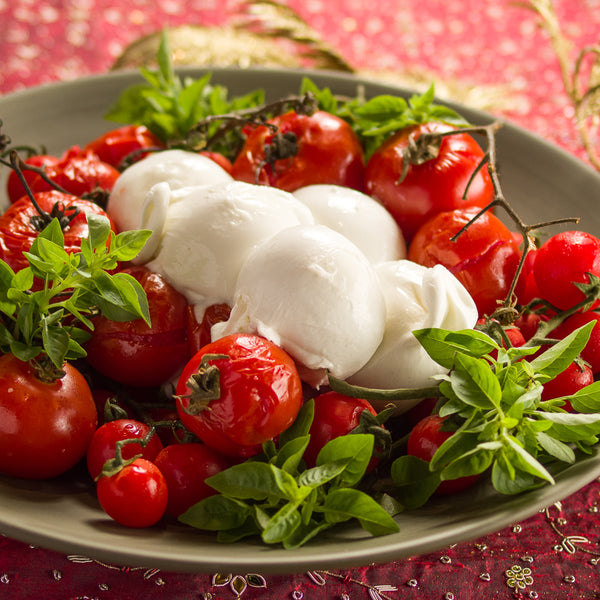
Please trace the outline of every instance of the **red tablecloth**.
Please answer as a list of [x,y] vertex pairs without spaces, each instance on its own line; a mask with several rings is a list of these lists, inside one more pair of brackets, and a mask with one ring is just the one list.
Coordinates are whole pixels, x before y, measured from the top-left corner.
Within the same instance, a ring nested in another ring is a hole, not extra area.
[[[527,520],[480,539],[403,561],[345,571],[318,571],[273,577],[259,573],[181,574],[100,564],[81,556],[66,556],[0,536],[0,598],[7,600],[42,598],[46,600],[80,598],[105,600],[170,598],[207,600],[245,598],[314,599],[424,599],[505,598],[513,597],[551,599],[600,597],[600,562],[599,482],[593,482],[571,497]],[[288,0],[287,5],[293,8],[358,71],[403,82],[430,74],[439,81],[437,89],[453,97],[508,117],[587,161],[587,157],[573,120],[573,109],[565,91],[556,55],[536,13],[508,0],[461,0],[456,2],[404,0]],[[128,43],[163,26],[191,23],[209,26],[227,24],[241,6],[235,0],[130,0],[0,0],[0,94],[22,88],[107,71]],[[596,0],[561,0],[554,3],[561,28],[571,42],[570,56],[585,45],[597,43],[600,30],[600,3]]]

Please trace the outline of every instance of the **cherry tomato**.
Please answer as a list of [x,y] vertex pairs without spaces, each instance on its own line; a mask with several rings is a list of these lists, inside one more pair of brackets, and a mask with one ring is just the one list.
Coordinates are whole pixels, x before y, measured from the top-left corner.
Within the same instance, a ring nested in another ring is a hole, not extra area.
[[224,155],[218,152],[210,151],[202,151],[198,153],[209,158],[215,162],[224,169],[227,173],[232,174],[232,164],[230,160]]
[[97,484],[97,494],[99,502],[103,509],[112,519],[125,526],[135,528],[149,527],[157,523],[164,515],[168,500],[168,494],[167,485],[164,477],[156,465],[143,458],[138,458],[114,475],[101,477]]
[[[7,184],[7,192],[10,203],[14,203],[27,193],[24,187],[15,171],[11,171],[8,177]],[[60,158],[50,155],[35,155],[23,160],[27,164],[36,167],[54,166],[59,162]],[[23,175],[28,184],[31,185],[31,182],[39,176],[36,172],[28,170],[23,170]]]
[[576,287],[573,283],[588,283],[587,273],[600,277],[600,239],[588,233],[580,231],[565,231],[557,234],[548,239],[538,250],[534,265],[534,276],[542,297],[558,309],[567,310],[585,298],[583,292]]
[[486,212],[476,220],[454,242],[450,239],[477,213],[477,209],[459,209],[451,211],[439,213],[423,225],[415,235],[409,247],[408,259],[428,267],[441,264],[454,274],[472,296],[478,309],[480,315],[491,315],[507,294],[517,269],[521,254],[517,244],[508,228],[490,212]]
[[102,161],[117,169],[122,166],[124,159],[131,158],[134,162],[144,157],[147,153],[139,151],[150,148],[164,148],[164,144],[151,132],[144,125],[128,125],[109,131],[103,134],[90,142],[84,147],[84,151],[91,151]]
[[[0,259],[8,263],[16,272],[30,265],[22,252],[28,251],[39,232],[34,225],[31,218],[40,215],[26,195],[14,203],[0,217]],[[81,239],[88,237],[89,231],[85,212],[90,212],[107,217],[106,212],[95,203],[55,191],[35,193],[35,198],[41,209],[50,214],[54,206],[58,203],[66,208],[68,214],[74,209],[79,209],[78,213],[63,230],[65,251],[69,253],[79,252]]]
[[411,140],[415,140],[425,133],[439,133],[451,131],[453,127],[445,124],[430,122],[401,130],[383,143],[373,154],[366,165],[365,174],[365,188],[367,193],[381,202],[389,211],[398,223],[407,242],[411,240],[420,226],[436,214],[460,208],[485,207],[494,199],[494,191],[489,174],[486,169],[480,170],[470,184],[467,196],[463,199],[469,180],[485,154],[472,136],[463,133],[445,136],[442,140],[437,156],[420,164],[410,164],[403,179],[403,155]]
[[63,367],[65,374],[62,378],[50,382],[42,381],[31,364],[20,360],[11,354],[0,355],[0,473],[27,479],[47,479],[63,474],[74,466],[84,457],[97,425],[96,407],[89,386],[81,373],[67,362]]
[[[512,326],[503,328],[505,334],[511,346],[515,348],[522,346],[526,343],[526,339],[518,327],[513,324]],[[482,330],[489,335],[498,343],[502,345],[502,347],[506,348],[506,342],[502,339],[497,339],[495,338],[501,334],[492,330],[488,330],[487,327],[482,327]],[[486,325],[486,318],[481,318],[477,321],[477,325],[483,326]],[[498,350],[493,350],[489,355],[497,361],[498,354]],[[498,321],[494,319],[493,322],[499,325]]]
[[523,305],[527,305],[535,299],[541,298],[541,294],[535,278],[534,269],[535,260],[537,255],[537,250],[530,250],[527,254],[523,267],[520,273],[515,287],[515,291],[519,304]]
[[[47,166],[46,173],[51,180],[59,185],[67,192],[79,197],[98,189],[110,191],[120,174],[114,167],[100,160],[94,152],[81,150],[78,146],[74,146],[67,150],[57,163]],[[31,192],[49,191],[55,189],[39,175],[31,181]]]
[[[364,155],[360,141],[350,126],[338,117],[322,111],[317,111],[312,116],[300,115],[292,111],[266,121],[278,127],[278,133],[265,126],[258,127],[250,132],[240,152],[234,161],[231,173],[235,179],[253,183],[257,182],[255,174],[259,171],[258,183],[271,185],[290,192],[311,184],[333,184],[363,190],[364,186]],[[265,146],[272,150],[281,136],[294,136],[297,143],[297,152],[290,157],[277,160],[271,165],[266,162]]]
[[[421,421],[414,427],[409,435],[407,446],[407,454],[421,459],[427,461],[431,460],[442,443],[452,435],[453,431],[445,431],[441,429],[445,418],[438,415],[430,415]],[[478,475],[473,475],[450,480],[442,481],[436,490],[434,494],[445,495],[455,493],[463,490],[469,487],[478,479]]]
[[573,314],[564,321],[549,334],[550,336],[558,339],[562,339],[575,330],[591,322],[596,322],[593,328],[588,341],[581,353],[581,358],[589,364],[594,374],[600,373],[600,313],[592,310]]
[[[564,396],[571,396],[581,389],[589,385],[594,382],[594,376],[590,367],[584,364],[581,365],[574,362],[553,379],[544,384],[541,398],[543,401]],[[572,412],[573,408],[568,400],[562,408],[568,412]]]
[[[106,423],[98,428],[91,439],[87,453],[86,460],[88,471],[93,479],[96,479],[101,472],[107,460],[115,459],[115,448],[118,441],[130,439],[143,439],[150,433],[150,427],[144,423],[134,419],[118,419]],[[152,461],[163,448],[162,442],[155,432],[145,446],[135,442],[124,444],[121,451],[123,459],[129,459],[140,453],[143,458]]]
[[541,320],[545,319],[545,317],[539,314],[532,312],[524,312],[515,320],[514,324],[520,331],[526,341],[530,340],[536,333]]
[[121,270],[131,275],[141,284],[147,296],[151,322],[150,327],[141,319],[123,322],[115,322],[103,316],[93,318],[94,330],[85,345],[88,363],[100,373],[114,380],[127,385],[149,387],[160,385],[185,365],[190,356],[188,343],[187,324],[187,300],[159,274],[151,272],[147,267],[137,266]]
[[172,445],[165,448],[160,452],[154,461],[154,463],[164,475],[168,490],[168,501],[166,511],[169,516],[177,517],[202,499],[215,494],[216,490],[205,483],[205,479],[231,466],[231,459],[204,444],[198,443],[186,443]]
[[[336,392],[327,392],[316,397],[314,405],[314,418],[310,430],[310,441],[304,453],[304,459],[309,467],[315,466],[318,453],[326,443],[337,437],[348,434],[359,425],[361,414],[366,410],[373,415],[378,414],[367,400],[351,398]],[[378,460],[374,457],[369,466],[370,471],[377,465]]]
[[211,329],[214,324],[228,320],[231,312],[231,307],[227,304],[223,303],[208,306],[205,311],[201,322],[199,324],[196,318],[193,305],[188,307],[188,335],[190,350],[190,356],[192,356],[204,346],[211,342]]
[[[302,385],[293,360],[280,348],[268,340],[253,335],[241,334],[232,334],[209,344],[199,351],[185,367],[176,387],[178,413],[185,426],[209,446],[229,456],[249,457],[259,452],[263,442],[273,439],[288,427],[295,419],[303,400]],[[208,360],[209,365],[218,369],[220,392],[218,397],[207,402],[205,408],[191,400],[189,396],[193,391],[188,384],[191,377],[199,373],[203,357],[209,355],[224,355],[228,357]]]

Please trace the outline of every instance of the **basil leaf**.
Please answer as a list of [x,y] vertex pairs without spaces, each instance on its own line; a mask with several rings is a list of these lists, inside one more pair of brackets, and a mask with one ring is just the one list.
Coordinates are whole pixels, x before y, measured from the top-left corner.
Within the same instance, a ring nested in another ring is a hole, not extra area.
[[441,480],[438,472],[430,470],[429,463],[419,458],[410,455],[406,455],[398,458],[392,463],[391,474],[394,483],[398,488],[398,496],[401,503],[404,507],[410,510],[418,508],[424,505],[429,499],[439,485]]
[[269,498],[287,498],[286,492],[281,489],[280,485],[281,481],[277,478],[275,468],[270,464],[259,462],[245,462],[228,468],[206,479],[206,483],[222,494],[242,500],[265,500]]
[[316,459],[316,465],[320,466],[330,462],[347,461],[344,470],[338,475],[339,479],[338,483],[340,487],[345,486],[349,487],[357,484],[361,479],[364,474],[373,454],[374,444],[374,436],[371,434],[354,434],[337,437],[331,440],[321,449]]
[[251,510],[249,506],[242,502],[222,495],[214,495],[208,497],[193,505],[178,518],[179,521],[196,528],[212,531],[225,530],[229,530],[242,526],[245,522]]

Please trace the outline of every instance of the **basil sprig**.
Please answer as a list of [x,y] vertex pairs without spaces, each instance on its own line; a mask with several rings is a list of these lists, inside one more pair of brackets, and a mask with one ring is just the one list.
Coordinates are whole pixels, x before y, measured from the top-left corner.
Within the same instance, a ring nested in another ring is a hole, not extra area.
[[36,238],[26,255],[30,266],[15,273],[8,264],[0,260],[0,347],[3,352],[11,352],[24,362],[45,354],[59,370],[65,361],[83,357],[87,354],[81,345],[88,339],[93,328],[91,317],[102,314],[113,320],[120,321],[142,318],[148,323],[150,319],[148,305],[144,290],[136,279],[125,273],[110,273],[121,261],[129,261],[137,255],[150,235],[149,231],[128,231],[115,234],[104,216],[88,213],[89,237],[81,241],[81,252],[67,253],[64,248],[64,236],[58,220],[54,219]]

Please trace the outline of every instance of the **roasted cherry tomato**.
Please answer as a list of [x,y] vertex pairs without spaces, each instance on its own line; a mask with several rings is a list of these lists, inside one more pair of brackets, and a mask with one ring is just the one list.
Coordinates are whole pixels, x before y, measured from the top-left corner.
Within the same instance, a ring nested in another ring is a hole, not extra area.
[[[24,187],[15,171],[11,171],[8,177],[7,184],[7,192],[10,203],[14,203],[27,193]],[[24,160],[25,164],[35,167],[46,167],[55,165],[59,162],[60,158],[50,155],[34,155]],[[31,182],[39,176],[35,171],[24,169],[22,173],[29,186]]]
[[230,160],[224,155],[218,152],[210,151],[202,151],[198,153],[209,158],[215,162],[224,169],[227,173],[232,174],[232,164]]
[[383,143],[373,154],[366,165],[365,174],[365,188],[367,193],[377,199],[388,209],[399,225],[407,242],[411,240],[418,228],[435,214],[461,208],[477,207],[484,208],[494,199],[494,191],[489,174],[486,169],[480,170],[469,185],[468,194],[464,196],[469,181],[485,154],[473,137],[464,133],[449,135],[442,138],[436,157],[419,164],[410,164],[403,178],[404,154],[410,144],[424,134],[450,132],[454,127],[445,124],[430,122],[401,130]]
[[[251,131],[233,164],[231,173],[235,179],[253,183],[267,184],[288,191],[292,191],[311,184],[333,184],[363,190],[364,186],[364,154],[358,137],[349,125],[338,117],[320,110],[310,116],[298,114],[292,111],[270,119],[268,123],[277,127],[277,132],[267,126],[260,126]],[[278,150],[284,146],[283,154]],[[267,161],[267,154],[273,159]]]
[[151,323],[150,327],[141,319],[123,322],[113,321],[103,316],[93,318],[94,328],[91,337],[85,345],[88,356],[87,361],[100,373],[123,384],[141,387],[150,387],[160,385],[184,366],[191,355],[189,351],[187,325],[187,300],[160,275],[143,266],[126,268],[121,271],[131,275],[142,285],[148,300]]
[[567,231],[556,234],[544,242],[537,252],[533,269],[536,282],[542,297],[558,309],[566,310],[572,307],[585,298],[583,292],[576,287],[573,283],[588,283],[588,273],[600,277],[600,239],[588,233],[581,231]]
[[[29,250],[34,240],[39,234],[34,221],[40,214],[26,195],[11,205],[5,213],[0,216],[0,258],[17,271],[30,265],[22,252]],[[80,211],[63,230],[65,251],[69,253],[79,252],[81,245],[81,239],[88,237],[89,231],[85,212],[91,212],[108,218],[106,212],[95,203],[55,191],[35,193],[35,199],[42,210],[50,214],[56,205],[62,206],[69,216],[75,211]]]
[[[88,471],[93,479],[97,478],[107,461],[115,458],[115,448],[117,442],[125,440],[143,439],[150,434],[150,426],[135,419],[118,419],[104,424],[97,429],[90,442],[86,458]],[[153,433],[146,442],[144,446],[136,442],[128,442],[122,446],[121,454],[123,459],[129,459],[139,454],[146,459],[152,461],[163,448],[162,443],[157,433]]]
[[[51,180],[62,187],[65,191],[78,197],[99,190],[109,192],[120,174],[114,167],[100,160],[98,156],[90,151],[84,151],[74,145],[61,157],[59,161],[46,167],[46,173]],[[31,181],[31,191],[35,193],[55,189],[39,175]]]
[[486,212],[477,219],[453,242],[451,238],[462,229],[477,212],[477,209],[459,209],[437,214],[420,228],[409,246],[408,259],[428,267],[441,264],[454,274],[472,296],[481,315],[491,315],[498,306],[498,301],[504,300],[515,275],[521,254],[518,246],[509,229],[493,214]]
[[188,307],[188,335],[190,350],[190,356],[192,356],[204,346],[211,342],[211,329],[214,324],[228,320],[231,312],[231,307],[228,304],[222,303],[208,306],[205,311],[200,324],[196,318],[193,305]]
[[67,362],[63,367],[65,373],[64,377],[51,381],[44,381],[40,379],[36,370],[30,363],[22,361],[10,353],[0,356],[0,473],[27,479],[47,479],[63,474],[74,466],[84,457],[97,425],[97,411],[90,389],[82,374]]
[[[546,383],[544,385],[541,397],[543,401],[565,396],[571,396],[581,389],[593,383],[594,381],[594,375],[591,369],[588,365],[574,362],[554,378]],[[562,409],[572,413],[573,409],[568,399]]]
[[[438,448],[454,433],[451,431],[443,431],[443,425],[445,418],[436,414],[428,416],[421,421],[414,427],[409,435],[407,446],[407,454],[419,458],[428,462],[432,459]],[[478,475],[473,475],[450,480],[442,481],[434,493],[441,495],[445,495],[455,493],[463,490],[471,486],[478,479]]]
[[103,134],[85,146],[83,151],[91,151],[100,158],[100,160],[118,169],[122,166],[124,159],[130,159],[133,163],[147,155],[142,151],[151,148],[155,149],[164,148],[164,144],[150,131],[144,125],[126,125]]
[[[245,334],[233,334],[215,341],[201,349],[185,367],[176,387],[178,413],[184,425],[208,445],[229,456],[248,457],[259,452],[263,442],[273,439],[288,427],[295,419],[303,400],[301,381],[294,363],[287,353],[271,342],[258,336]],[[216,355],[227,358],[210,358]]]
[[135,528],[149,527],[157,523],[164,516],[168,498],[167,484],[164,477],[156,465],[143,458],[139,458],[124,467],[114,475],[101,477],[97,484],[97,494],[99,502],[103,509],[112,519],[125,526]]
[[[374,415],[378,414],[367,400],[353,398],[331,391],[315,397],[314,410],[314,418],[310,430],[310,441],[304,453],[304,459],[309,467],[315,466],[318,453],[331,440],[340,436],[348,434],[359,426],[361,415],[365,410]],[[369,466],[369,470],[373,469],[378,463],[378,459],[374,457]]]
[[166,512],[170,516],[177,517],[193,505],[203,499],[216,493],[216,490],[205,483],[205,479],[231,466],[231,459],[204,444],[198,443],[184,443],[171,445],[163,449],[153,461],[165,477],[168,490],[168,500]]

